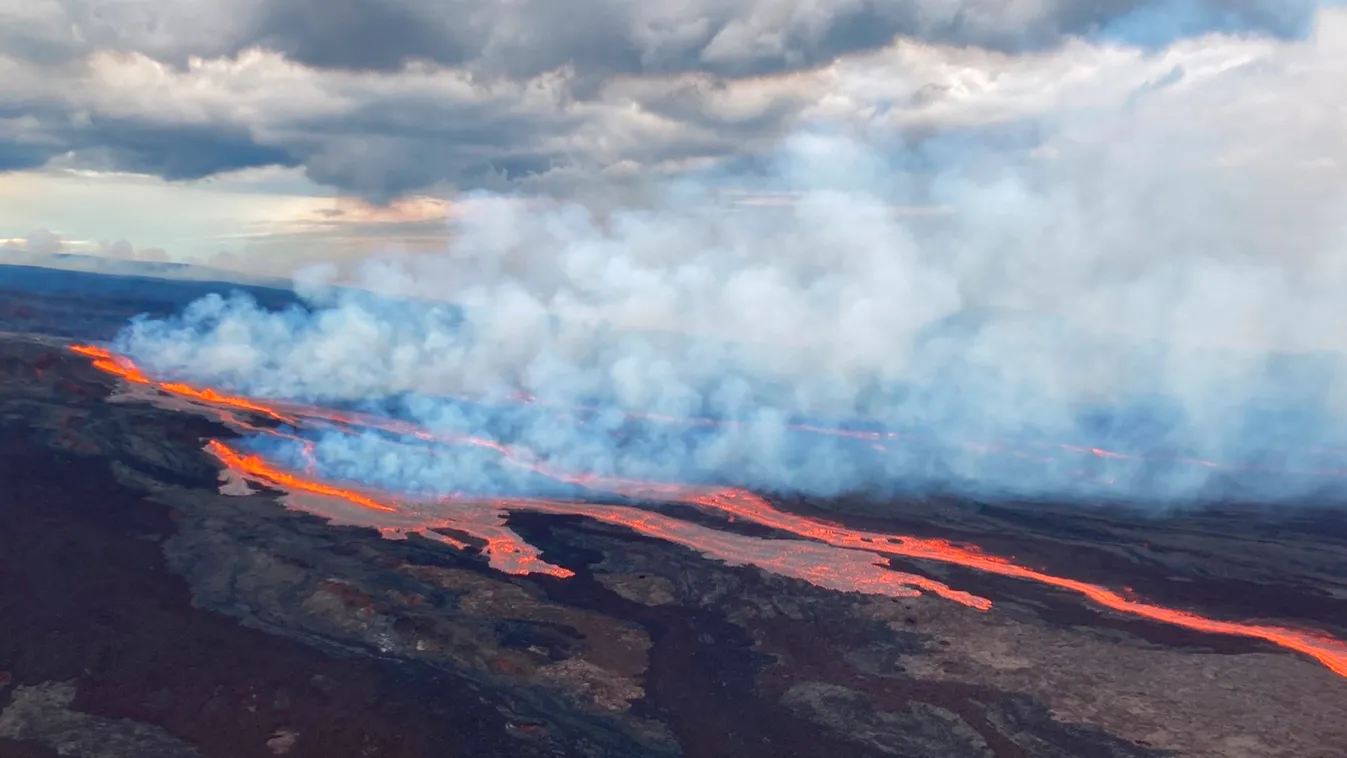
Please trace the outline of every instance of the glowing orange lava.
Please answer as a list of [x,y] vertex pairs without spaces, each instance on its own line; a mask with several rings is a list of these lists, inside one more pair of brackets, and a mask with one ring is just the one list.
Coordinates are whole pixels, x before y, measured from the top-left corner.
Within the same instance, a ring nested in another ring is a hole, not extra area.
[[189,398],[210,404],[258,413],[286,423],[293,423],[294,419],[279,413],[268,406],[248,399],[222,394],[210,388],[198,389],[182,383],[169,383],[154,381],[145,376],[130,360],[97,347],[76,345],[69,348],[76,353],[94,358],[93,365],[99,369],[136,384],[149,385],[170,394]]
[[835,546],[869,550],[911,558],[951,563],[994,574],[1028,580],[1074,592],[1115,611],[1197,631],[1261,639],[1311,656],[1339,675],[1347,677],[1347,644],[1326,635],[1280,627],[1246,624],[1207,618],[1192,612],[1168,608],[1130,599],[1120,593],[1101,586],[1044,573],[983,552],[973,546],[958,546],[946,541],[855,530],[809,518],[777,511],[759,497],[739,489],[700,497],[701,504],[740,518],[812,538]]
[[[629,498],[688,504],[733,521],[744,521],[775,530],[794,538],[766,539],[725,532],[640,508],[558,500],[449,498],[427,501],[330,485],[277,468],[260,457],[241,454],[218,440],[206,446],[234,474],[295,493],[354,507],[347,512],[319,504],[312,509],[336,522],[372,526],[389,538],[419,534],[461,550],[469,545],[442,532],[457,532],[485,543],[482,551],[494,568],[514,574],[544,573],[565,579],[574,572],[542,560],[539,550],[520,538],[504,524],[510,512],[532,512],[586,517],[691,548],[711,558],[734,565],[749,565],[831,589],[901,597],[928,592],[982,611],[991,607],[990,601],[921,576],[892,570],[887,556],[953,564],[996,575],[1026,580],[1072,592],[1112,611],[1197,631],[1259,639],[1312,657],[1336,674],[1347,678],[1347,644],[1326,635],[1289,628],[1212,619],[1193,612],[1147,603],[1106,587],[1048,574],[972,547],[943,540],[860,530],[776,509],[764,499],[745,490],[704,488],[555,471],[536,460],[529,452],[491,440],[467,436],[437,434],[409,422],[285,403],[272,405],[181,384],[165,384],[146,377],[132,362],[96,347],[76,346],[73,351],[94,359],[93,366],[127,380],[219,409],[251,411],[298,426],[303,419],[349,427],[374,428],[441,445],[472,445],[496,450],[507,462],[562,481]],[[249,431],[277,434],[225,415],[223,419]],[[1130,457],[1097,448],[1078,449],[1099,457]],[[870,439],[892,438],[875,432],[842,432]],[[300,437],[285,435],[305,443],[306,456],[312,464],[313,445]]]
[[[991,602],[919,575],[890,570],[888,560],[869,551],[864,552],[805,541],[759,538],[723,532],[636,507],[529,498],[503,499],[446,498],[434,501],[420,501],[387,494],[374,497],[355,490],[332,487],[280,471],[256,457],[242,455],[214,439],[206,446],[225,466],[244,477],[271,486],[324,495],[393,517],[367,517],[353,522],[377,526],[384,536],[399,537],[415,533],[461,549],[468,544],[442,534],[441,530],[461,532],[485,542],[483,552],[493,567],[511,574],[542,573],[564,578],[574,573],[542,560],[537,550],[503,525],[508,513],[529,512],[586,517],[694,549],[708,557],[733,565],[749,565],[832,589],[909,598],[925,591],[985,611]],[[309,508],[339,523],[353,523],[348,514],[310,504]]]
[[283,487],[319,495],[339,498],[370,510],[391,513],[397,512],[397,508],[370,499],[353,490],[338,488],[302,478],[285,472],[273,467],[258,456],[244,456],[218,441],[213,440],[208,443],[207,449],[229,467]]

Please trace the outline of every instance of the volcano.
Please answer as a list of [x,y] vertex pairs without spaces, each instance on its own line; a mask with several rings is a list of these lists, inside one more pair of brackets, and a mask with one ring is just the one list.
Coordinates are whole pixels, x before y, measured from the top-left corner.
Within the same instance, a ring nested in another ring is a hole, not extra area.
[[[1270,756],[1334,758],[1345,754],[1347,698],[1347,510],[1314,502],[1211,502],[1179,511],[1146,511],[1125,505],[943,495],[821,497],[564,468],[512,440],[429,428],[403,417],[306,399],[260,397],[156,374],[107,342],[132,315],[173,312],[218,283],[158,282],[31,269],[0,294],[0,416],[5,488],[0,493],[0,755],[333,756]],[[426,467],[448,458],[499,470],[515,491],[452,491],[400,487],[399,467],[377,482],[345,475],[341,458],[376,451]],[[1080,439],[969,440],[981,455],[1139,465],[1155,454],[1090,443],[1088,424]],[[836,426],[793,419],[785,431],[853,445],[859,456],[926,444],[907,431]],[[1105,408],[1093,416],[1094,430],[1163,424],[1164,413]],[[518,397],[503,401],[582,424],[597,412]],[[982,317],[930,337],[931,348],[986,327]],[[1209,469],[1227,464],[1177,452],[1164,465]],[[256,288],[252,296],[279,309],[294,302],[289,293]],[[621,424],[733,424],[645,416]],[[1327,451],[1324,465],[1296,476],[1339,476]]]

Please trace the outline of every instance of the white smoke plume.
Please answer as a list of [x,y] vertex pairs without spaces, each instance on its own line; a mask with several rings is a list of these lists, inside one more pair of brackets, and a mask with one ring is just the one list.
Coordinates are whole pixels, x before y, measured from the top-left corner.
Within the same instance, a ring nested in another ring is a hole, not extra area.
[[[1331,490],[1347,458],[1332,448],[1345,442],[1347,311],[1342,114],[1347,102],[1347,15],[1321,8],[1313,36],[1293,42],[1212,36],[1151,53],[1083,43],[1024,62],[944,50],[952,65],[1004,67],[1004,75],[1043,87],[1045,103],[983,101],[951,123],[918,103],[890,118],[838,119],[824,109],[771,157],[768,170],[728,169],[670,183],[649,203],[600,210],[553,199],[479,195],[463,199],[450,248],[440,255],[386,256],[363,264],[348,287],[333,287],[331,270],[314,269],[297,281],[311,308],[272,314],[239,299],[206,298],[172,321],[137,321],[118,344],[153,372],[270,397],[372,404],[440,430],[475,433],[525,447],[553,468],[694,481],[715,481],[814,494],[953,489],[977,494],[1172,502],[1221,496],[1293,497]],[[419,490],[528,488],[527,477],[490,466],[479,449],[429,457],[368,437],[328,439],[320,447],[346,477]],[[881,443],[809,432],[802,424],[889,432]],[[850,97],[868,87],[863,62],[846,72]]]

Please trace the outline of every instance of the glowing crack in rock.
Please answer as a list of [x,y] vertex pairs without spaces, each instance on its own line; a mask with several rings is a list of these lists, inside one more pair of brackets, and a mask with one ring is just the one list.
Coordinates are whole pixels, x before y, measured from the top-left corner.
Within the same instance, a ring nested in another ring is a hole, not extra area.
[[[372,527],[391,539],[417,534],[454,549],[467,550],[475,543],[493,568],[512,574],[543,574],[565,579],[574,572],[544,560],[539,550],[508,528],[510,513],[525,512],[584,517],[689,548],[709,558],[732,565],[745,565],[833,590],[899,597],[929,593],[981,611],[991,608],[990,601],[922,576],[891,569],[888,556],[957,565],[991,574],[1029,581],[1074,593],[1111,611],[1196,631],[1258,639],[1307,655],[1342,677],[1347,677],[1347,643],[1318,632],[1211,618],[1198,613],[1144,602],[1103,586],[1049,574],[969,546],[942,540],[863,530],[779,510],[764,499],[743,489],[698,487],[554,470],[523,449],[478,436],[437,434],[410,422],[293,403],[265,402],[180,383],[153,381],[128,359],[94,346],[75,346],[70,349],[93,360],[94,366],[144,391],[143,399],[179,410],[208,413],[235,431],[286,438],[301,444],[307,471],[292,471],[213,439],[206,446],[225,468],[227,490],[240,493],[238,482],[250,482],[284,491],[288,506],[320,515],[334,523]],[[752,537],[708,527],[642,508],[557,499],[444,497],[422,498],[319,480],[313,443],[297,433],[258,426],[240,416],[250,412],[300,431],[306,427],[376,430],[439,446],[469,445],[494,451],[507,464],[614,497],[689,505],[730,521],[749,523],[786,535],[781,538]],[[876,441],[898,439],[889,433],[840,430],[800,425],[800,430]],[[1101,449],[1060,445],[1061,450],[1102,458],[1132,457]],[[1209,461],[1191,460],[1194,465],[1217,466]]]

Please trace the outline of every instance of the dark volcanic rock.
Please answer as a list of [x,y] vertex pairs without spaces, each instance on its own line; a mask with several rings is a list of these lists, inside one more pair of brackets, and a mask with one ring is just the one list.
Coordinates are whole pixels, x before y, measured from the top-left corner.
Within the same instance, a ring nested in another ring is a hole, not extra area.
[[[3,428],[0,467],[0,572],[7,578],[0,599],[0,664],[12,672],[15,686],[0,717],[0,736],[37,741],[59,750],[72,723],[88,739],[103,739],[103,755],[148,756],[132,741],[124,752],[112,752],[112,738],[127,729],[167,735],[215,756],[273,755],[266,744],[281,728],[299,733],[290,756],[480,754],[484,751],[523,751],[505,735],[505,716],[479,697],[465,697],[465,684],[444,673],[428,676],[369,658],[335,657],[297,642],[245,628],[219,614],[192,608],[189,586],[165,567],[161,544],[173,531],[166,509],[118,483],[105,460],[74,457],[31,444],[32,433],[11,426]],[[288,693],[289,707],[275,707],[280,691]]]
[[[0,339],[0,672],[0,756],[455,756],[710,756],[1133,757],[1168,755],[1335,758],[1346,741],[1347,682],[1312,662],[1265,644],[1187,632],[1103,612],[1050,588],[931,563],[902,566],[993,599],[986,614],[933,597],[882,598],[824,590],[806,583],[708,560],[689,550],[574,517],[516,515],[510,526],[576,577],[511,577],[490,570],[479,556],[418,538],[396,541],[285,509],[274,492],[225,495],[201,439],[229,433],[209,421],[139,404],[106,400],[113,383],[51,341]],[[1172,600],[1335,625],[1342,605],[1342,545],[1332,537],[1295,530],[1285,546],[1252,540],[1250,526],[1118,519],[1059,510],[1062,530],[1008,507],[930,503],[888,506],[883,517],[857,503],[795,503],[885,529],[974,541],[1066,575],[1132,585]]]

